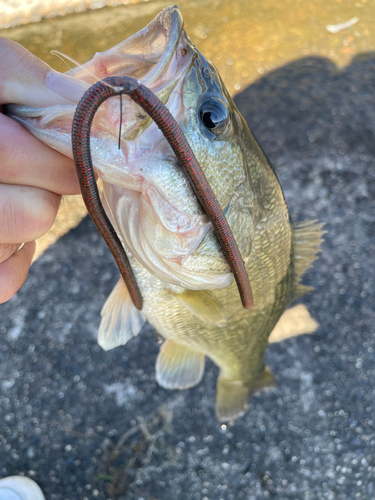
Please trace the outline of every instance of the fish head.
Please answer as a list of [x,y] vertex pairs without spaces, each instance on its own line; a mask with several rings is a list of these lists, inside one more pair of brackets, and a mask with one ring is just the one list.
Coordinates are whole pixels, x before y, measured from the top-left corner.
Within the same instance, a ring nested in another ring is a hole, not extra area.
[[[84,91],[97,81],[110,76],[131,76],[153,91],[166,105],[180,126],[192,149],[227,218],[245,262],[250,258],[256,220],[259,216],[257,208],[258,195],[267,180],[261,170],[269,168],[266,160],[226,89],[216,69],[194,46],[184,30],[182,17],[177,7],[167,7],[145,28],[110,50],[95,55],[92,60],[64,74],[51,70],[46,72],[45,83],[49,93],[48,105],[36,108],[18,105],[10,107],[9,113],[24,124],[30,131],[44,142],[71,157],[71,127],[75,109]],[[126,249],[152,274],[166,283],[192,289],[222,288],[232,283],[232,276],[212,227],[179,163],[162,133],[143,110],[127,96],[123,96],[121,107],[119,97],[111,98],[101,105],[94,119],[91,131],[91,152],[94,167],[101,182],[101,195],[105,208]],[[56,104],[51,106],[50,91],[56,94]],[[257,173],[250,175],[250,167],[256,164]],[[120,149],[117,144],[121,122]]]

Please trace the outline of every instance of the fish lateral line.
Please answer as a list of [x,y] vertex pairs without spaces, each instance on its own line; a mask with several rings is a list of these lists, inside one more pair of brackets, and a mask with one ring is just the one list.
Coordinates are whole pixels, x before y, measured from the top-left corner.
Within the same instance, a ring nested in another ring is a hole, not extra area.
[[[167,108],[154,93],[134,78],[125,76],[121,77],[107,77],[96,83],[87,90],[77,106],[72,125],[72,143],[73,155],[80,184],[82,196],[91,218],[110,249],[126,285],[133,303],[141,311],[143,304],[143,299],[128,258],[118,236],[105,212],[101,202],[95,178],[91,155],[90,140],[91,127],[95,114],[102,103],[108,98],[119,95],[121,103],[122,94],[126,94],[144,110],[153,120],[166,138],[189,180],[197,197],[215,229],[224,254],[236,281],[243,307],[250,310],[254,304],[251,286],[247,272],[238,247],[232,232],[219,203],[208,182],[183,132]],[[120,130],[122,119],[122,106],[121,104],[120,120]],[[121,137],[121,131],[119,137],[119,146]]]

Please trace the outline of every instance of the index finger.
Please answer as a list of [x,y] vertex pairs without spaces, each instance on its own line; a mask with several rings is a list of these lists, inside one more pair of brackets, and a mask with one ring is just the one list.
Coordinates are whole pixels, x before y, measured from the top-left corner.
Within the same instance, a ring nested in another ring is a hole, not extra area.
[[0,114],[0,183],[38,187],[60,194],[80,194],[79,184],[73,160],[50,148],[34,137],[18,123],[7,116]]
[[52,70],[49,66],[16,42],[5,38],[0,38],[0,105],[10,103],[28,105],[37,107],[61,104],[69,104],[70,102],[49,89],[46,83],[46,77]]

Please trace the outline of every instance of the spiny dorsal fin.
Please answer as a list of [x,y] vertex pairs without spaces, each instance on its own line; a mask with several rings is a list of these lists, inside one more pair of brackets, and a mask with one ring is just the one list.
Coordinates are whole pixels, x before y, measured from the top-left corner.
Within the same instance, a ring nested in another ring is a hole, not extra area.
[[179,344],[168,338],[161,346],[156,362],[156,381],[163,387],[169,389],[183,389],[191,387],[199,383],[203,375],[205,363],[205,355],[184,345]]
[[311,316],[305,305],[299,304],[286,310],[281,317],[276,325],[269,338],[268,343],[274,343],[279,342],[289,338],[303,334],[312,333],[320,326]]
[[294,283],[294,299],[312,290],[312,288],[300,284],[300,280],[303,274],[311,265],[313,261],[317,258],[316,254],[320,251],[320,244],[323,240],[322,237],[325,231],[322,231],[323,224],[319,223],[315,220],[311,221],[306,221],[295,224],[293,229],[294,241],[295,276]]
[[137,335],[140,331],[145,320],[143,316],[132,303],[129,293],[122,278],[120,278],[103,307],[101,313],[102,318],[99,329],[98,338],[98,343],[105,351],[127,343],[129,339]]
[[223,306],[219,300],[215,298],[212,292],[207,290],[194,291],[192,290],[185,290],[181,293],[171,292],[180,303],[193,314],[204,322],[221,327],[226,326],[227,322]]

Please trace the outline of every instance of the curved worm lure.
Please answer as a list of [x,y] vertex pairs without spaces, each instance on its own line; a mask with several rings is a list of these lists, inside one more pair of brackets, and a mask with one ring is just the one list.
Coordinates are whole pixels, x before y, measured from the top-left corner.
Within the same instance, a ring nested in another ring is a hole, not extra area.
[[86,91],[76,109],[72,129],[72,142],[73,154],[83,198],[90,216],[112,253],[135,306],[141,311],[143,303],[141,294],[129,261],[120,240],[106,214],[102,205],[96,183],[91,156],[90,141],[91,125],[96,112],[101,104],[110,97],[126,94],[144,110],[155,122],[167,140],[185,172],[204,210],[215,229],[225,256],[237,283],[243,307],[250,310],[253,306],[253,299],[251,287],[246,269],[234,237],[223,212],[192,150],[179,126],[164,104],[146,87],[141,84],[137,79],[126,77],[109,77],[96,83]]

